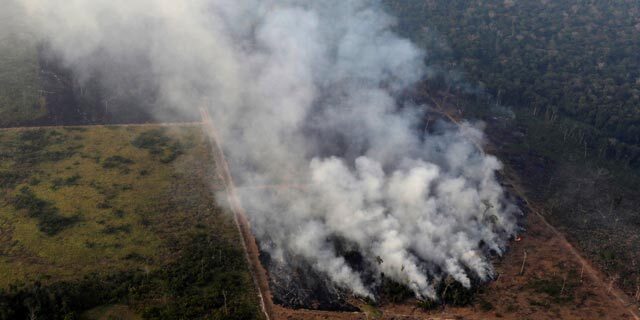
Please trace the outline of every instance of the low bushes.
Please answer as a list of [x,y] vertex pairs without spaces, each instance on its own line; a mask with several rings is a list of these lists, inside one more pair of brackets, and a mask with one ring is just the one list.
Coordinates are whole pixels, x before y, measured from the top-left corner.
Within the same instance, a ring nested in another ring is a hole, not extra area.
[[159,156],[162,163],[170,163],[183,154],[186,147],[179,141],[174,141],[166,135],[166,130],[162,129],[155,129],[143,132],[133,139],[132,143],[135,147],[148,150],[151,154]]
[[64,178],[55,178],[52,182],[52,187],[50,187],[54,190],[56,190],[62,187],[69,186],[73,186],[78,185],[78,181],[81,179],[81,175],[75,174],[71,176],[63,179]]
[[123,157],[119,155],[114,155],[116,156],[112,156],[105,159],[102,164],[103,168],[109,169],[114,168],[126,168],[129,164],[133,164],[134,162],[133,160]]
[[79,216],[68,217],[62,216],[57,208],[51,203],[45,200],[39,198],[27,187],[23,187],[11,201],[16,210],[26,210],[29,217],[34,218],[38,220],[38,229],[42,232],[50,236],[55,235],[66,228],[70,227],[79,221]]

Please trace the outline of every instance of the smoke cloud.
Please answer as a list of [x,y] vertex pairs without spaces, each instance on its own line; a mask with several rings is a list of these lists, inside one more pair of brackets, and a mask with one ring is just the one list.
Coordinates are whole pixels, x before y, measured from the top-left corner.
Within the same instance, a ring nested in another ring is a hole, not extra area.
[[[253,228],[263,250],[269,252],[273,265],[286,267],[289,258],[302,259],[335,285],[361,296],[373,297],[372,287],[380,281],[380,273],[410,287],[417,296],[435,298],[434,285],[448,275],[468,287],[472,277],[487,279],[494,273],[486,255],[488,251],[504,252],[507,238],[515,232],[517,208],[507,201],[494,173],[502,167],[498,160],[477,150],[471,141],[482,141],[481,130],[467,123],[461,128],[442,123],[428,133],[422,130],[426,107],[397,104],[399,94],[426,75],[425,52],[393,33],[394,18],[384,12],[378,0],[336,0],[314,1],[292,0],[68,0],[63,3],[46,0],[4,0],[20,3],[32,27],[82,82],[99,72],[115,93],[118,84],[135,82],[157,93],[155,103],[176,112],[195,113],[201,105],[208,108],[216,125]],[[360,252],[371,276],[347,263],[343,248]],[[259,187],[290,184],[290,188]]]

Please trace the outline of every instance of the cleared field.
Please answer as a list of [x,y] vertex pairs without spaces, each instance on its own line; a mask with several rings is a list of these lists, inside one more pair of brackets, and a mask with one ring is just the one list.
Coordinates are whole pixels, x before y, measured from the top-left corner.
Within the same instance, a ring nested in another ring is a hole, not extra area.
[[[381,299],[375,302],[353,299],[348,301],[360,308],[361,312],[340,312],[309,310],[295,310],[276,305],[274,312],[276,318],[294,320],[347,319],[351,320],[380,319],[431,319],[435,320],[454,319],[511,319],[515,320],[528,319],[637,319],[637,305],[614,286],[613,282],[583,258],[582,253],[570,244],[563,234],[549,224],[543,217],[544,207],[528,198],[524,188],[525,184],[518,171],[507,164],[502,172],[503,185],[510,194],[521,196],[523,209],[528,213],[523,225],[525,232],[515,241],[511,242],[509,249],[504,256],[492,258],[497,276],[495,280],[475,288],[470,292],[462,289],[454,283],[446,284],[445,290],[440,291],[441,301],[434,303],[427,303],[413,299],[410,291],[400,286],[387,286]],[[440,111],[455,123],[455,109],[446,105]],[[497,149],[491,144],[484,149],[492,153]]]
[[203,317],[248,319],[259,318],[258,301],[232,216],[217,206],[211,188],[222,188],[217,180],[207,141],[199,126],[160,127],[147,126],[73,127],[50,129],[0,131],[0,319],[24,318],[34,313],[41,319],[75,318],[100,319],[115,313],[135,320],[139,317],[154,319]]

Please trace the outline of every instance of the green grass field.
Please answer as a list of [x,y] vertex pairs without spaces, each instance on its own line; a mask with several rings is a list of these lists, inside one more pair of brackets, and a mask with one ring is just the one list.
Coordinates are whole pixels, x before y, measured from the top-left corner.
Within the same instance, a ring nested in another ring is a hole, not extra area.
[[[99,319],[115,312],[132,319],[138,317],[154,319],[207,317],[244,319],[258,317],[257,300],[235,226],[230,215],[216,205],[211,188],[222,188],[214,173],[214,166],[205,137],[198,126],[164,128],[142,126],[115,127],[69,128],[0,131],[0,319],[12,319],[34,312],[46,319],[56,319],[70,316]],[[58,316],[49,316],[53,309]]]

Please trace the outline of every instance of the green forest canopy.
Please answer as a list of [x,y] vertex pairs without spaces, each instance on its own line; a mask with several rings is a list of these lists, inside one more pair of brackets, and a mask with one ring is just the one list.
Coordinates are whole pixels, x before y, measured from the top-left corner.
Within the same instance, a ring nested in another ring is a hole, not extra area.
[[[567,0],[558,1],[468,0],[437,1],[433,0],[385,0],[391,11],[398,16],[398,30],[428,49],[433,49],[433,28],[444,37],[450,49],[443,61],[438,61],[465,71],[470,82],[484,88],[502,104],[518,108],[526,108],[575,120],[592,128],[591,143],[605,149],[618,159],[640,166],[640,45],[640,3],[632,0],[618,1],[589,1]],[[430,52],[432,58],[438,53]]]

